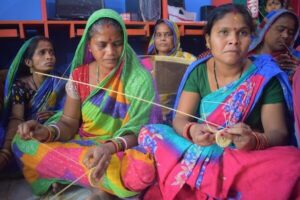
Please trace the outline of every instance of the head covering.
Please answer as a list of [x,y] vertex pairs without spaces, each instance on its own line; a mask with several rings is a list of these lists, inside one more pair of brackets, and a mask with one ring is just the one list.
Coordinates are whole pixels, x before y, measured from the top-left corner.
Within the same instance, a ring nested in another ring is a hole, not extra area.
[[[77,73],[77,67],[88,64],[94,60],[94,58],[88,50],[89,31],[98,20],[108,18],[114,20],[121,26],[123,33],[123,49],[118,62],[112,71],[99,84],[82,103],[82,119],[83,123],[88,122],[90,126],[86,125],[81,129],[80,134],[83,136],[89,135],[98,136],[104,139],[121,135],[129,131],[137,134],[141,126],[147,123],[156,122],[159,115],[157,108],[148,103],[132,98],[133,97],[138,97],[152,102],[155,101],[155,91],[150,73],[143,68],[135,53],[128,43],[126,28],[124,23],[120,15],[114,11],[109,9],[101,9],[93,13],[88,20],[82,37],[77,47],[71,66],[71,72]],[[106,122],[106,126],[99,127],[98,124],[104,121]],[[102,90],[101,87],[110,89],[111,91]],[[97,106],[95,106],[95,101],[98,101]],[[95,112],[98,117],[95,117]],[[124,108],[120,114],[122,108]]]
[[148,47],[147,54],[150,55],[154,55],[156,54],[156,50],[154,42],[156,30],[159,24],[164,23],[169,27],[173,34],[173,38],[174,48],[170,51],[168,55],[175,55],[177,51],[180,51],[180,35],[179,30],[177,24],[169,20],[165,19],[158,19],[155,25],[155,29],[149,44]]
[[294,41],[297,39],[299,32],[300,26],[298,16],[294,13],[288,10],[284,9],[278,9],[280,10],[275,10],[269,13],[258,26],[257,29],[256,36],[253,38],[249,48],[249,52],[253,51],[254,50],[263,42],[265,35],[268,31],[272,25],[277,19],[283,15],[288,13],[295,17],[295,19],[298,19],[298,23],[297,28],[293,41]]

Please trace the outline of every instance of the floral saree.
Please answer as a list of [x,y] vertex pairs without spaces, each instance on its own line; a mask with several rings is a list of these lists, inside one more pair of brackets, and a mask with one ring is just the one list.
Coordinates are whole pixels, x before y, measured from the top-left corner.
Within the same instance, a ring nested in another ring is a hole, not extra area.
[[[171,127],[164,125],[148,125],[143,128],[139,136],[139,142],[140,146],[153,155],[155,160],[158,173],[157,181],[157,185],[152,187],[146,195],[144,199],[149,199],[155,195],[157,199],[163,199],[167,200],[178,199],[246,199],[287,199],[299,196],[300,182],[300,160],[299,162],[300,151],[294,147],[274,147],[263,150],[245,151],[238,150],[231,146],[223,149],[215,144],[210,146],[199,146],[177,134]],[[288,82],[287,76],[280,70],[270,56],[261,56],[252,58],[253,63],[246,72],[244,72],[240,79],[229,84],[209,94],[202,98],[199,107],[199,115],[203,120],[198,123],[204,123],[211,122],[218,125],[219,128],[241,122],[249,115],[262,94],[264,87],[272,77],[276,76],[280,82],[282,87],[290,117],[292,117],[292,112],[291,89]],[[178,92],[176,107],[185,83],[191,71],[197,67],[208,58],[205,58],[194,63],[189,67],[184,77]],[[298,135],[296,138],[294,133],[292,140],[299,146]]]

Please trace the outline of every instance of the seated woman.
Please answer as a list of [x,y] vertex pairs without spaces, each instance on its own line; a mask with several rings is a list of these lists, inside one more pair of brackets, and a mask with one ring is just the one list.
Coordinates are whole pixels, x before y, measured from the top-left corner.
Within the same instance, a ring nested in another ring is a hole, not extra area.
[[180,42],[180,35],[177,24],[169,20],[165,19],[159,19],[156,23],[155,25],[154,32],[150,41],[147,52],[148,55],[155,55],[172,56],[184,58],[192,61],[196,60],[196,57],[191,54],[190,53],[181,51]]
[[208,18],[205,37],[212,54],[204,59],[196,61],[189,66],[180,86],[175,107],[178,111],[175,115],[173,122],[174,129],[165,125],[148,125],[142,128],[138,139],[141,147],[154,156],[158,175],[156,186],[152,186],[143,199],[230,199],[294,199],[300,196],[300,152],[297,148],[290,146],[284,146],[298,141],[293,141],[295,135],[289,127],[287,121],[292,122],[291,89],[287,78],[270,56],[263,56],[247,57],[249,45],[254,28],[251,16],[246,8],[240,5],[225,4],[215,9]]
[[2,144],[0,152],[0,171],[12,161],[11,144],[12,140],[17,130],[18,125],[27,120],[34,119],[43,122],[49,118],[57,111],[62,109],[65,93],[64,87],[65,83],[56,79],[46,77],[36,73],[37,72],[54,74],[56,59],[54,52],[53,46],[51,41],[43,36],[35,36],[24,43],[17,54],[9,69],[5,85],[5,99],[3,111],[3,118],[2,129],[4,130],[1,143]]
[[297,66],[299,66],[299,61],[300,57],[292,47],[294,43],[298,36],[300,27],[297,15],[290,11],[284,9],[280,9],[272,12],[267,15],[258,27],[256,36],[254,38],[249,48],[250,54],[269,54],[273,56],[278,63],[282,70],[284,70],[289,76],[291,78],[296,69]]
[[[122,158],[134,159],[137,155],[138,162],[143,165],[143,154],[130,155],[130,148],[137,145],[137,136],[142,125],[150,122],[155,123],[156,117],[161,113],[155,113],[152,105],[139,100],[155,101],[155,92],[151,76],[141,65],[136,55],[128,43],[125,24],[120,16],[114,11],[107,9],[102,9],[93,13],[88,20],[85,30],[76,50],[72,63],[71,76],[66,86],[67,96],[62,115],[60,119],[45,126],[33,120],[24,123],[18,126],[19,135],[14,138],[13,149],[15,154],[22,163],[24,176],[31,185],[35,194],[42,195],[52,186],[57,186],[52,183],[68,184],[72,182],[87,187],[93,186],[97,191],[104,191],[122,197],[135,196],[137,192],[130,191],[120,176],[126,174],[126,161]],[[146,174],[144,181],[152,183],[153,177],[147,178]],[[136,191],[144,187],[136,184]],[[144,164],[148,165],[148,159]]]

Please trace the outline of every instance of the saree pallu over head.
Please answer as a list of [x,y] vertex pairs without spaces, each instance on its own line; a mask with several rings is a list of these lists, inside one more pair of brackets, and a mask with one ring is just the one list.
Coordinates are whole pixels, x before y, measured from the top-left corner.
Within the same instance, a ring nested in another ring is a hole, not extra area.
[[[294,36],[293,41],[294,43],[297,39],[299,34],[300,29],[299,18],[295,13],[285,9],[278,9],[280,10],[275,10],[269,13],[258,26],[256,32],[254,39],[253,37],[249,48],[249,52],[254,52],[255,54],[255,50],[263,43],[264,38],[266,34],[269,30],[273,23],[280,17],[285,14],[288,14],[293,15],[297,22],[297,25]],[[293,43],[290,47],[286,47],[289,49],[287,49],[291,55],[296,57],[296,58],[300,59],[300,56],[298,52],[293,49],[292,50]]]
[[[231,146],[227,148],[222,148],[214,144],[210,146],[199,146],[184,138],[179,135],[170,127],[163,125],[148,125],[143,128],[139,136],[139,144],[154,156],[157,168],[159,188],[164,199],[169,200],[178,199],[183,196],[189,196],[190,199],[202,199],[199,197],[222,199],[226,199],[232,197],[234,199],[244,199],[272,197],[290,197],[291,189],[300,177],[299,171],[300,167],[300,162],[297,161],[300,154],[298,149],[291,147],[275,147],[261,151],[240,151]],[[221,128],[243,121],[248,117],[259,100],[267,83],[274,77],[278,79],[282,87],[288,111],[292,122],[292,95],[290,85],[286,74],[279,69],[272,57],[265,55],[251,57],[252,63],[239,79],[203,97],[198,108],[198,115],[203,119],[198,123],[211,123]],[[186,81],[193,70],[198,67],[202,67],[205,65],[199,65],[211,57],[211,55],[190,65],[180,85],[175,106],[176,109]],[[299,146],[299,137],[294,135],[293,139],[296,144],[296,138]],[[274,190],[281,194],[273,194]],[[287,169],[292,165],[293,170]],[[282,176],[278,175],[282,172]]]
[[82,104],[82,125],[79,133],[81,137],[96,137],[101,140],[104,140],[124,134],[129,132],[137,134],[141,126],[148,123],[156,123],[157,119],[160,114],[157,109],[150,104],[143,101],[132,97],[144,99],[151,102],[155,102],[155,91],[151,76],[141,65],[135,53],[128,43],[126,28],[122,18],[114,11],[107,9],[102,9],[92,14],[87,23],[86,28],[77,48],[72,64],[72,68],[76,73],[76,67],[92,62],[93,58],[87,50],[87,41],[88,32],[95,22],[104,18],[109,18],[114,20],[121,26],[123,33],[123,38],[124,44],[122,53],[117,65],[109,74],[98,86],[106,89],[95,88]]
[[196,60],[196,57],[189,53],[185,52],[182,51],[180,46],[180,35],[178,27],[176,23],[166,19],[160,19],[156,22],[155,27],[155,29],[148,46],[147,54],[150,55],[155,55],[157,54],[155,44],[154,42],[155,38],[156,29],[157,25],[161,23],[165,23],[170,29],[172,31],[174,48],[169,52],[168,56],[182,57],[188,60]]
[[[31,100],[30,110],[26,110],[24,114],[25,114],[24,119],[27,120],[32,119],[36,119],[36,113],[43,111],[58,111],[62,109],[64,103],[65,97],[65,81],[60,80],[55,78],[47,78],[36,92],[34,96]],[[16,79],[21,66],[22,66],[23,57],[28,47],[31,42],[35,37],[33,37],[26,41],[19,50],[17,54],[9,68],[5,83],[4,90],[4,99],[3,120],[3,124],[1,125],[1,137],[5,137],[2,134],[3,129],[3,134],[6,126],[8,122],[8,118],[10,114],[11,100],[10,100],[12,92],[12,87]],[[50,74],[58,76],[59,74],[54,71]]]

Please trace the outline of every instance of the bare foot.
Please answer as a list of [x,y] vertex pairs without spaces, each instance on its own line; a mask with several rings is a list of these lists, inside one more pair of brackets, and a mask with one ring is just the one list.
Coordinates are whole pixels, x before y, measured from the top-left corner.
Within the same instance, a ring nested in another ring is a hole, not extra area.
[[114,196],[110,194],[100,190],[96,188],[92,188],[94,189],[91,189],[92,194],[85,200],[122,200],[116,196]]

